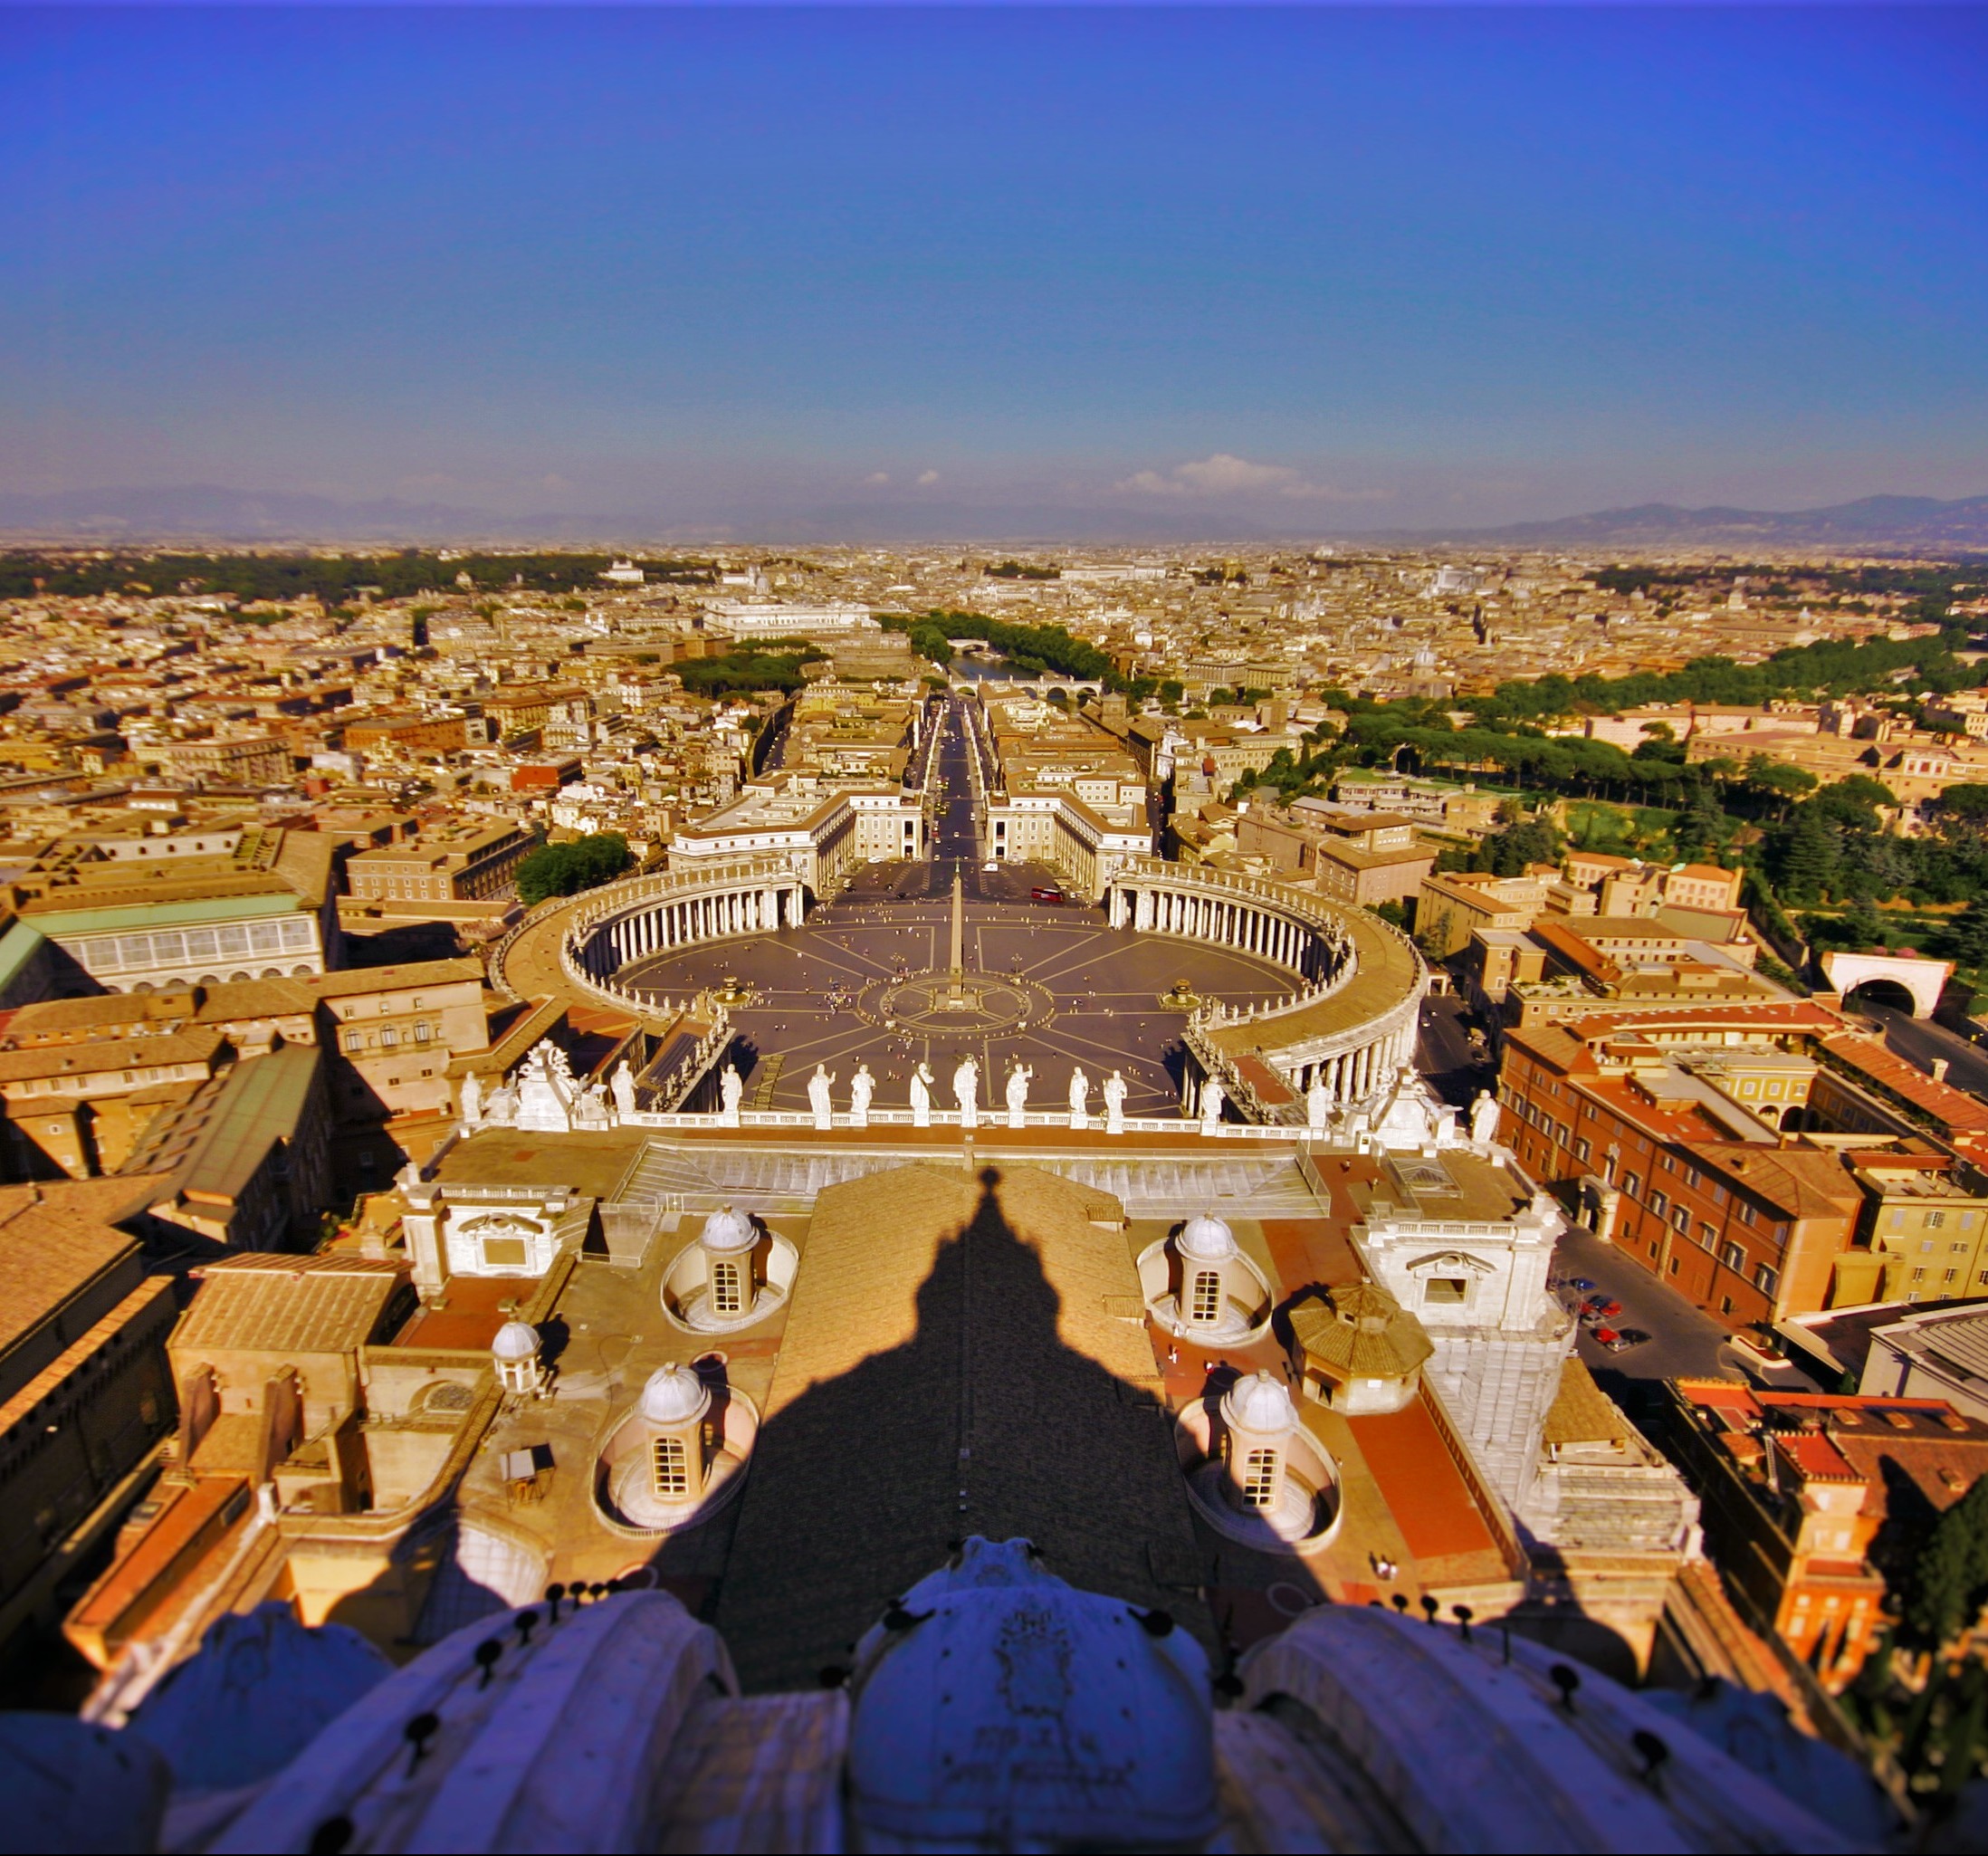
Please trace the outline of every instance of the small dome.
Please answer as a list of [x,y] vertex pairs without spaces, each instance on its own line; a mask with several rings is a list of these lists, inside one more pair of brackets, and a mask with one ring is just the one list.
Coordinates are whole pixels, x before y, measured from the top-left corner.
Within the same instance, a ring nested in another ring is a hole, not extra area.
[[494,1335],[491,1346],[492,1354],[500,1362],[520,1362],[534,1358],[540,1349],[540,1337],[536,1329],[528,1324],[513,1319],[506,1322]]
[[727,1206],[707,1217],[700,1240],[705,1250],[725,1253],[735,1253],[751,1249],[758,1242],[758,1231],[750,1218]]
[[1200,1260],[1218,1261],[1235,1255],[1237,1249],[1231,1228],[1225,1222],[1209,1212],[1189,1219],[1180,1233],[1179,1245],[1183,1254]]
[[1224,1415],[1234,1427],[1257,1433],[1276,1434],[1295,1430],[1299,1421],[1285,1386],[1266,1370],[1238,1380],[1221,1400]]
[[644,1388],[639,1407],[642,1417],[655,1423],[677,1423],[697,1416],[710,1404],[710,1392],[693,1370],[673,1362],[661,1367],[650,1376]]

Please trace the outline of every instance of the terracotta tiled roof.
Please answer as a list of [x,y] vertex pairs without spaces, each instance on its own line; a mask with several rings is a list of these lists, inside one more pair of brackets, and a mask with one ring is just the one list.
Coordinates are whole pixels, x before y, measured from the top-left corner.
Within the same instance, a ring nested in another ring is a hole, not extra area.
[[109,1221],[130,1210],[147,1182],[126,1178],[0,1188],[0,1352],[33,1328],[94,1278],[136,1250],[138,1240]]
[[267,1255],[224,1260],[196,1273],[201,1284],[172,1336],[173,1348],[196,1353],[241,1349],[311,1354],[348,1353],[375,1337],[375,1329],[406,1274],[401,1266],[389,1262],[332,1255],[311,1258]]

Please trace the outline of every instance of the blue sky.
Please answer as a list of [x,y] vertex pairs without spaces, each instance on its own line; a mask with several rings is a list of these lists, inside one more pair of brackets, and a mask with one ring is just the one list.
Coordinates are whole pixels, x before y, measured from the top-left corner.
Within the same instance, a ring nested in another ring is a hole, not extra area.
[[1649,499],[1793,506],[1874,492],[1988,493],[1988,14],[1959,8],[1297,10],[279,9],[0,10],[0,490],[208,483],[522,511],[651,512],[671,522],[775,528],[789,512],[908,504],[1226,512],[1287,533],[1500,521]]

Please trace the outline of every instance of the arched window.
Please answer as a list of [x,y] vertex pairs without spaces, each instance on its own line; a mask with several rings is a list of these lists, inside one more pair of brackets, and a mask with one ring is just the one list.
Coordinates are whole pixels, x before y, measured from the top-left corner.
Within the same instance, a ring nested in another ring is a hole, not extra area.
[[1190,1320],[1194,1325],[1213,1325],[1219,1321],[1221,1300],[1220,1273],[1211,1270],[1200,1270],[1194,1274],[1191,1292]]
[[1278,1454],[1275,1449],[1260,1449],[1250,1451],[1247,1459],[1243,1488],[1244,1497],[1248,1506],[1259,1508],[1270,1507],[1275,1496],[1277,1478]]
[[656,1497],[663,1499],[680,1498],[687,1495],[689,1488],[688,1467],[684,1443],[679,1437],[657,1437],[652,1442],[652,1486]]
[[711,1268],[711,1302],[713,1312],[720,1315],[737,1315],[744,1311],[742,1275],[739,1261],[728,1260],[713,1260]]

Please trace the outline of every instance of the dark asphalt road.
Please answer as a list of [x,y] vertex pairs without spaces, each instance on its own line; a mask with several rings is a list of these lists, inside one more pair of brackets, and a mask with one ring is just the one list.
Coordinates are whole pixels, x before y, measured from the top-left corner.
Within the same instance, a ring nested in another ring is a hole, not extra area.
[[1463,1003],[1452,995],[1426,999],[1421,1010],[1418,1055],[1419,1066],[1433,1088],[1448,1103],[1467,1108],[1479,1089],[1490,1086],[1496,1072],[1488,1058],[1480,1063],[1474,1055],[1468,1036],[1467,1016]]
[[[1804,1392],[1814,1387],[1795,1367],[1763,1366],[1731,1346],[1729,1330],[1647,1271],[1632,1258],[1576,1226],[1563,1236],[1555,1250],[1555,1274],[1587,1278],[1622,1305],[1623,1314],[1610,1325],[1642,1329],[1652,1336],[1649,1342],[1617,1354],[1606,1351],[1584,1329],[1577,1344],[1578,1354],[1604,1388],[1634,1412],[1634,1383],[1679,1377],[1709,1377],[1752,1381]],[[1572,1307],[1582,1297],[1568,1287],[1562,1296]]]
[[1880,1025],[1888,1048],[1928,1075],[1934,1059],[1945,1058],[1950,1066],[1945,1080],[1955,1086],[1988,1098],[1988,1050],[1931,1021],[1917,1020],[1903,1009],[1867,1003],[1859,998],[1855,1010]]

